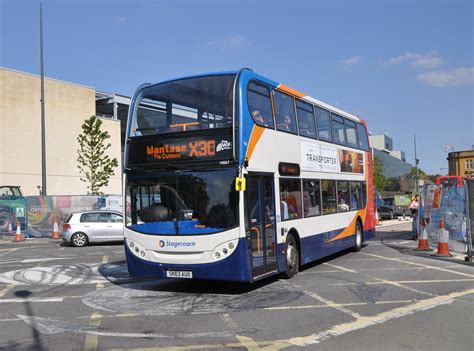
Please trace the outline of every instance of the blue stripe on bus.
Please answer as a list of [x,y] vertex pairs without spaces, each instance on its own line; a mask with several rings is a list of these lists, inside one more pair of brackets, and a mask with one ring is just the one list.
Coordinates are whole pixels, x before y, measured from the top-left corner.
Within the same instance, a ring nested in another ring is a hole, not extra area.
[[[143,260],[135,256],[125,244],[125,249],[129,274],[133,277],[166,279],[166,270],[192,270],[194,279],[203,279],[247,282],[252,281],[251,266],[251,258],[247,248],[247,242],[245,238],[240,238],[238,246],[232,255],[225,259],[214,263],[196,264],[174,264],[156,263]],[[332,237],[343,229],[320,234],[313,235],[302,239],[302,264],[306,264],[349,248],[353,247],[355,243],[355,236],[351,236],[330,242],[326,243],[327,238]],[[284,271],[286,263],[285,258],[285,243],[281,243],[277,245],[277,263],[279,272]],[[369,240],[375,236],[375,229],[364,231],[364,241]]]
[[208,279],[228,281],[235,281],[246,282],[251,281],[251,274],[249,268],[249,259],[247,249],[247,242],[245,238],[241,238],[233,254],[227,258],[217,262],[201,264],[174,264],[158,263],[142,260],[130,252],[129,248],[125,244],[125,249],[129,274],[134,277],[166,279],[166,270],[191,270],[193,273],[193,279]]

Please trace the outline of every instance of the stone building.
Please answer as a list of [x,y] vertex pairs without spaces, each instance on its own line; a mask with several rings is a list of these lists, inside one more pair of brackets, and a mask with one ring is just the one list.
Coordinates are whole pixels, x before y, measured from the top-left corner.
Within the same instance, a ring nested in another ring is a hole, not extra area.
[[[25,195],[38,195],[42,181],[41,136],[41,105],[40,76],[12,70],[0,67],[0,185],[19,185]],[[53,79],[45,78],[45,123],[46,145],[46,175],[48,195],[74,195],[87,193],[86,184],[81,181],[76,159],[78,146],[77,137],[82,131],[81,127],[84,121],[92,115],[96,115],[96,106],[97,92],[93,88]],[[108,150],[111,157],[116,157],[119,161],[119,165],[110,179],[108,187],[102,190],[108,194],[121,194],[121,124],[119,119],[102,118],[102,128],[110,133],[112,147]]]

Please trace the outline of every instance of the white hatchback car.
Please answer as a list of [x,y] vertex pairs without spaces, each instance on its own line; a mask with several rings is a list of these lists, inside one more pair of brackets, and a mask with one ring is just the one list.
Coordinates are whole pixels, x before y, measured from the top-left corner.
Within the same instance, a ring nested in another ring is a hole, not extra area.
[[61,236],[63,240],[77,247],[81,247],[93,242],[120,241],[124,240],[123,216],[120,212],[99,210],[97,211],[91,211],[74,213],[70,214],[66,221],[64,222]]

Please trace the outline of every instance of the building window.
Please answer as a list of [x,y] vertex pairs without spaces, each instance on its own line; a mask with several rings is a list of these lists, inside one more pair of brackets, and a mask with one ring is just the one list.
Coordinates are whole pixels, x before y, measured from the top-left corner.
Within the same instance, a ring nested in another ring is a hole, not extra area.
[[465,168],[468,169],[472,169],[473,167],[473,160],[471,159],[467,160],[465,162]]

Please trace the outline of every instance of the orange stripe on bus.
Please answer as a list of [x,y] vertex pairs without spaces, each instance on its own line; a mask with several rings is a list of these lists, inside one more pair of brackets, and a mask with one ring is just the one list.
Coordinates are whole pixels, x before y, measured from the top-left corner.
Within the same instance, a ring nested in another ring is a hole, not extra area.
[[255,148],[257,144],[265,129],[265,128],[255,125],[253,128],[250,139],[246,155],[247,160],[251,160],[250,159]]
[[300,92],[285,85],[281,84],[277,87],[277,89],[287,93],[301,98],[302,97],[306,96],[306,95]]
[[353,235],[355,235],[355,228],[356,222],[358,217],[361,217],[362,221],[363,224],[365,220],[366,211],[365,209],[363,210],[358,210],[351,222],[343,231],[328,241],[329,242],[330,242],[344,238]]

